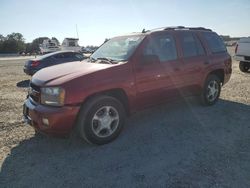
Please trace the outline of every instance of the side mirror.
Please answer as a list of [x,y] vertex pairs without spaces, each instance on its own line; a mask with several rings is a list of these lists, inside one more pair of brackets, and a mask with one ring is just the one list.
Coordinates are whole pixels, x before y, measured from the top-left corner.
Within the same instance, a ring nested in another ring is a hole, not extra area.
[[147,65],[156,64],[160,63],[160,60],[158,56],[156,55],[143,55],[140,61],[140,64],[143,65]]

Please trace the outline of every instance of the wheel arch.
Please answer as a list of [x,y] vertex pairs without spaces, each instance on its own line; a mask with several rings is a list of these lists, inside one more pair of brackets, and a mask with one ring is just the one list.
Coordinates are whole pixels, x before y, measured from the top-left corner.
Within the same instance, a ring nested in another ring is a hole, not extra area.
[[209,77],[207,76],[214,75],[218,76],[221,81],[222,84],[224,84],[224,82],[225,74],[223,69],[217,69],[212,71],[207,75],[206,79]]
[[90,100],[90,99],[95,97],[97,96],[104,95],[108,96],[113,97],[120,101],[124,107],[126,114],[127,115],[131,114],[130,113],[130,109],[129,100],[127,95],[125,91],[121,88],[113,88],[115,89],[110,89],[94,93],[91,94],[85,98],[81,105],[82,106],[84,106],[86,102]]

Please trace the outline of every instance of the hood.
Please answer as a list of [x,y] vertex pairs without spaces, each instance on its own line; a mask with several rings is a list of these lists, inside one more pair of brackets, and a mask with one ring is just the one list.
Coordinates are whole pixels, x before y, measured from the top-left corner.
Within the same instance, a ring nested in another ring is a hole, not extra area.
[[98,71],[109,68],[115,66],[117,66],[117,64],[112,65],[108,64],[88,63],[90,62],[82,61],[83,62],[78,61],[76,62],[65,63],[63,64],[57,65],[42,69],[33,75],[31,82],[38,86],[51,85],[59,85],[63,83],[71,80],[77,77],[78,77],[92,73]]

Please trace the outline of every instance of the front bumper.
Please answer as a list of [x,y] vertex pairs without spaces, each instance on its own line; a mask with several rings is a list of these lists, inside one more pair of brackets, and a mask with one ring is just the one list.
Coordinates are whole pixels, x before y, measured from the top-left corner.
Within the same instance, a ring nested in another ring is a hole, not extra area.
[[[36,105],[31,101],[33,100],[29,98],[24,102],[23,111],[23,117],[24,121],[34,127],[37,131],[45,133],[51,135],[62,136],[66,136],[70,134],[74,125],[80,106],[75,106],[53,107],[48,107],[50,106],[40,105],[41,104]],[[45,118],[48,123],[48,124],[43,123]]]

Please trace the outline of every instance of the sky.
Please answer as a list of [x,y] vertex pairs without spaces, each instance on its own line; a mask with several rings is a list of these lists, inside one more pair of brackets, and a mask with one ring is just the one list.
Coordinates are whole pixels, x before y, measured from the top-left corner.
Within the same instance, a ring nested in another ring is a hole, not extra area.
[[23,34],[26,42],[30,42],[37,37],[57,37],[61,43],[65,37],[77,37],[76,24],[79,38],[79,43],[81,46],[102,44],[106,38],[111,38],[115,36],[136,32],[140,32],[144,27],[146,30],[160,27],[171,26],[181,26],[204,27],[209,28],[222,35],[229,35],[233,37],[237,37],[250,36],[250,0],[157,0],[64,0],[0,0],[0,34],[5,36],[13,32],[18,32]]

